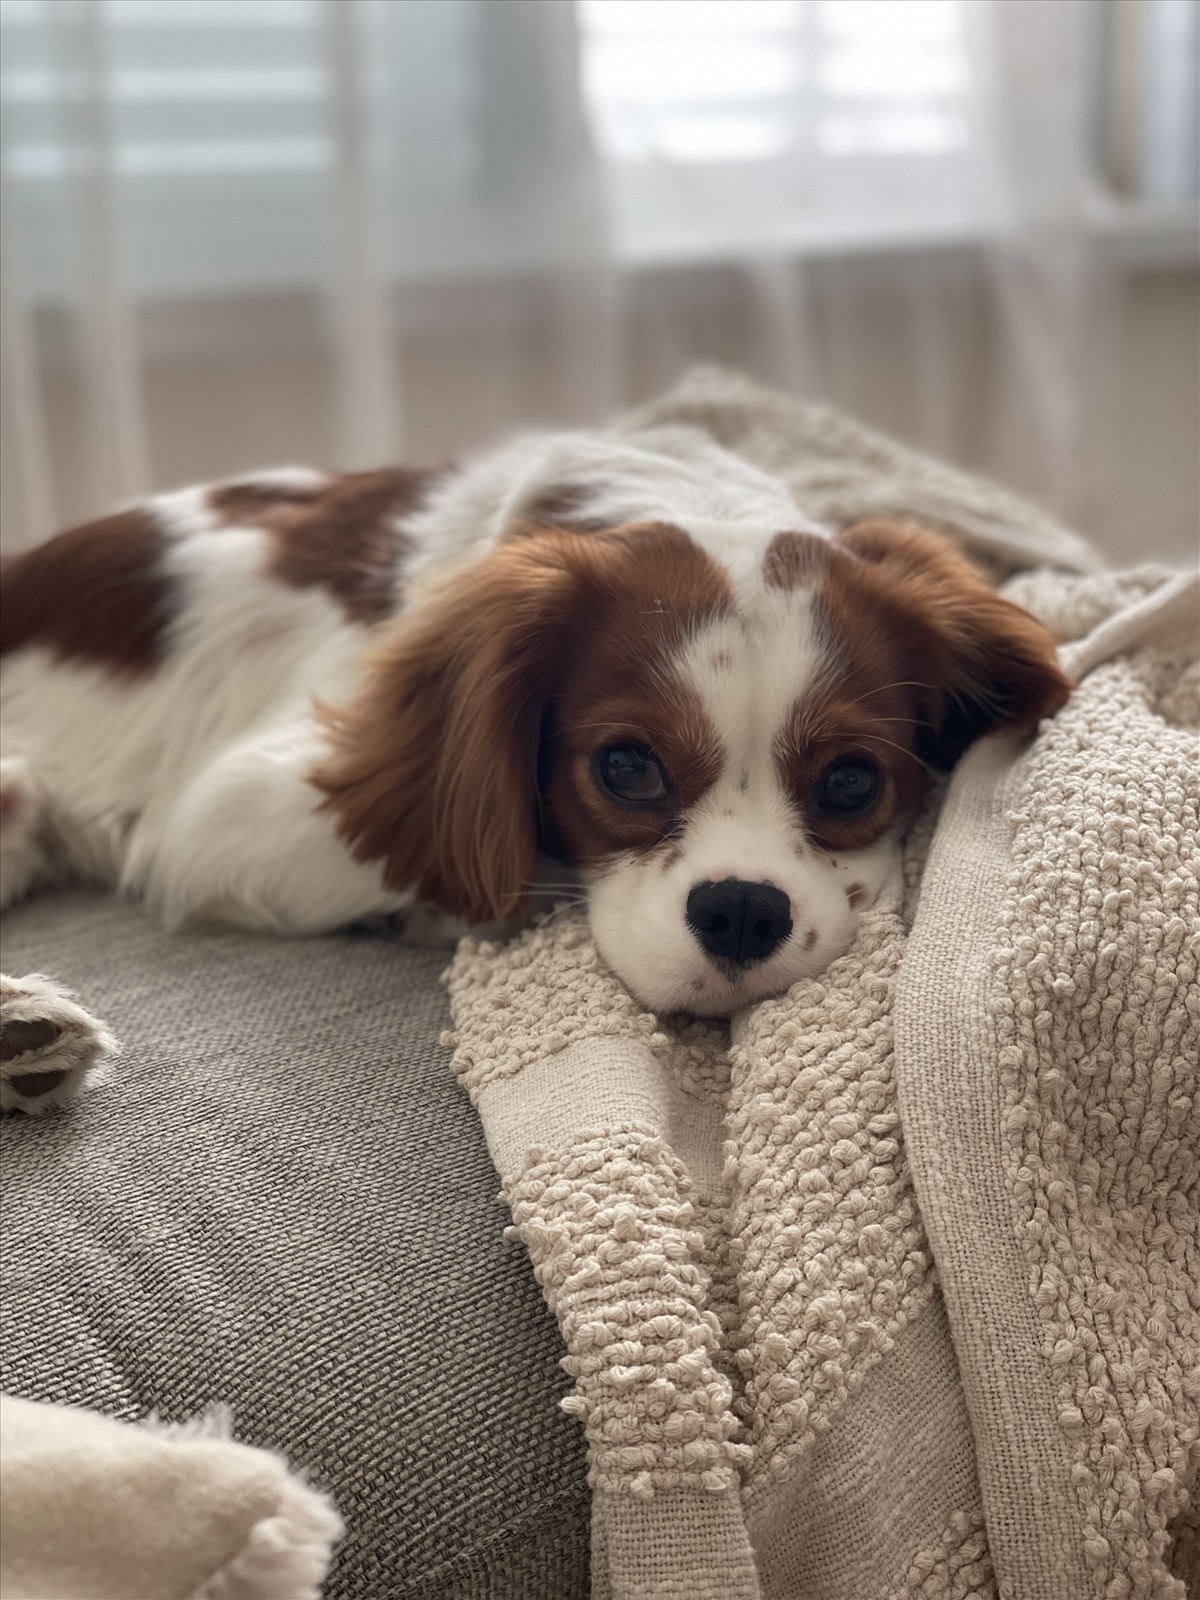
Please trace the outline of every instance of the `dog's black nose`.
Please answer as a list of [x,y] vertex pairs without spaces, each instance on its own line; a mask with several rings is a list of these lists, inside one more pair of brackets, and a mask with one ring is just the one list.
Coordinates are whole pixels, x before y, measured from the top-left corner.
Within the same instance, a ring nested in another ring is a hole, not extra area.
[[720,882],[707,881],[695,886],[689,894],[686,907],[686,921],[702,946],[710,955],[744,966],[765,960],[792,931],[789,899],[782,891],[767,883],[728,879]]

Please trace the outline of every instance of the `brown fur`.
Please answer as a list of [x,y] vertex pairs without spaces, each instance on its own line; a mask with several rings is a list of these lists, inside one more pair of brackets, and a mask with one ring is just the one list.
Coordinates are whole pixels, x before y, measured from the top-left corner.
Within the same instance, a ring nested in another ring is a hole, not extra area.
[[513,520],[507,532],[507,538],[526,537],[533,533],[554,529],[585,533],[612,531],[611,523],[585,514],[586,503],[595,495],[595,488],[564,484],[545,490],[533,498]]
[[[546,725],[543,780],[546,846],[554,855],[574,863],[590,864],[621,851],[648,849],[674,838],[681,817],[719,777],[723,761],[721,745],[693,688],[672,673],[670,661],[699,623],[721,613],[732,601],[727,577],[680,529],[658,524],[653,544],[643,533],[630,536],[629,555],[596,599],[587,630]],[[665,768],[669,790],[662,806],[641,809],[624,806],[603,794],[593,776],[593,757],[604,745],[630,742],[646,746]]]
[[398,521],[418,509],[441,474],[433,470],[390,469],[341,475],[316,488],[291,488],[266,482],[229,484],[210,490],[209,503],[216,514],[229,523],[261,527],[272,536],[275,548],[269,571],[295,587],[323,586],[333,595],[350,621],[372,624],[393,614],[398,606],[400,564],[408,543]]
[[[0,582],[0,653],[42,645],[64,660],[90,661],[126,676],[141,675],[161,661],[175,608],[174,585],[162,568],[163,538],[151,504],[73,527],[37,547],[4,560]],[[397,521],[418,508],[440,474],[434,471],[387,470],[338,476],[317,489],[248,481],[217,487],[208,493],[210,509],[225,522],[261,527],[273,538],[274,550],[267,571],[295,587],[324,586],[352,621],[371,624],[393,614],[399,603],[399,567],[407,543]]]
[[715,750],[678,738],[679,717],[699,708],[666,706],[653,674],[671,649],[702,619],[729,604],[728,583],[718,568],[677,527],[653,523],[612,533],[543,532],[501,547],[451,578],[396,624],[371,664],[361,693],[344,710],[327,714],[335,752],[314,775],[358,860],[382,860],[386,882],[476,922],[507,916],[516,909],[532,881],[539,842],[574,860],[655,843],[670,830],[668,814],[628,810],[603,798],[590,779],[590,757],[607,740],[638,735],[662,754],[682,799],[712,779]]
[[809,586],[826,574],[830,565],[830,542],[825,538],[816,534],[793,532],[780,532],[771,539],[764,556],[763,575],[767,587],[789,590],[803,586]]
[[[967,560],[937,536],[911,524],[876,519],[852,527],[840,535],[836,545],[859,560],[855,576],[877,619],[894,630],[915,683],[918,754],[939,770],[948,771],[972,742],[1003,727],[1027,731],[1063,706],[1074,687],[1057,664],[1055,643],[1046,628],[1028,613],[1000,597]],[[861,642],[872,623],[865,611],[842,619],[843,635]]]
[[[777,558],[774,571],[812,588],[818,636],[828,656],[829,671],[796,708],[780,745],[779,760],[792,795],[809,816],[812,839],[830,851],[864,848],[917,805],[924,791],[927,770],[948,771],[974,739],[1001,727],[1026,728],[1060,708],[1071,686],[1058,667],[1051,637],[1032,617],[999,597],[969,564],[937,537],[909,524],[879,519],[852,527],[819,550],[806,545],[806,535],[781,535],[788,559]],[[862,818],[821,818],[813,803],[823,774],[835,759],[853,755],[870,756],[885,777],[882,802]]]
[[288,520],[298,511],[309,511],[324,497],[334,480],[318,485],[291,485],[265,479],[238,481],[215,486],[208,491],[208,505],[218,519],[230,525],[246,525],[274,530],[287,525]]
[[162,535],[151,511],[139,507],[68,529],[40,546],[6,559],[0,578],[0,652],[6,653],[30,646],[48,647],[60,660],[91,662],[126,676],[137,676],[151,669],[162,656],[166,631],[174,610],[172,585],[161,567]]

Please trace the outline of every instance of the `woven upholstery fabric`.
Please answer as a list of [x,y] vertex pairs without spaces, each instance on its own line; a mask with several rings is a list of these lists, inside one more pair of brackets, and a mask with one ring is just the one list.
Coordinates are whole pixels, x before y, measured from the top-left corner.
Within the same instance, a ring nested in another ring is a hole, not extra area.
[[330,1600],[570,1599],[588,1592],[589,1507],[581,1432],[557,1407],[568,1382],[556,1365],[562,1349],[522,1248],[503,1239],[504,1216],[480,1126],[438,1043],[447,1005],[438,980],[446,955],[361,936],[286,942],[233,934],[165,936],[136,909],[80,893],[35,900],[5,917],[3,970],[52,973],[113,1028],[126,1049],[72,1109],[39,1120],[3,1119],[0,1388],[30,1398],[90,1407],[117,1417],[189,1418],[217,1400],[231,1405],[236,1438],[284,1451],[294,1467],[331,1494],[349,1528],[325,1591]]

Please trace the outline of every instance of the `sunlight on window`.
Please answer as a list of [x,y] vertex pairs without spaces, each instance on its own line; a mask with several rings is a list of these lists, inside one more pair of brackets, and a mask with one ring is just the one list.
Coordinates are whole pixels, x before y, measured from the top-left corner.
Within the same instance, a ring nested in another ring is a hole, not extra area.
[[[625,262],[716,260],[767,239],[794,249],[892,248],[900,241],[971,237],[987,200],[978,176],[966,26],[967,0],[575,0],[584,108],[589,116],[613,250]],[[58,0],[0,0],[7,171],[29,211],[38,282],[61,266],[52,223],[75,179],[97,171],[87,129],[100,101],[108,136],[102,155],[130,218],[129,272],[160,294],[311,281],[324,269],[323,223],[335,153],[328,9],[322,0],[107,0],[79,10]],[[530,82],[525,67],[485,52],[498,0],[363,0],[382,75],[395,91],[375,102],[376,132],[407,203],[428,207],[424,226],[393,248],[412,271],[524,258],[525,214],[496,198],[527,160],[515,106]]]
[[836,94],[893,98],[913,96],[939,96],[959,94],[969,82],[958,0],[822,0],[817,12],[820,34],[826,43],[818,74],[821,88]]
[[933,155],[964,147],[967,141],[967,126],[964,120],[938,111],[918,110],[857,117],[834,115],[821,118],[816,126],[815,138],[818,149],[831,156],[870,154]]
[[782,155],[806,138],[825,156],[936,154],[962,148],[969,133],[960,107],[970,83],[963,28],[963,0],[580,0],[584,82],[599,143],[614,160],[710,163],[761,161]]
[[657,153],[669,161],[703,163],[722,161],[762,161],[778,156],[787,148],[787,130],[770,119],[731,115],[723,117],[705,116],[677,116],[670,119],[659,132]]
[[[118,102],[212,101],[224,104],[234,101],[257,103],[265,101],[314,101],[324,90],[324,76],[315,69],[219,69],[164,68],[152,70],[115,71],[110,75],[111,93]],[[70,94],[75,86],[69,74],[41,70],[5,72],[0,79],[6,104],[34,104],[51,101],[59,94]]]
[[626,37],[641,40],[653,34],[675,38],[683,27],[690,36],[746,36],[790,27],[803,0],[578,0],[583,27],[595,30],[612,39]]
[[717,103],[733,99],[779,95],[797,86],[796,62],[772,43],[739,40],[732,45],[718,37],[684,38],[650,38],[600,44],[588,65],[595,92],[602,97],[635,99],[665,106],[702,100]]

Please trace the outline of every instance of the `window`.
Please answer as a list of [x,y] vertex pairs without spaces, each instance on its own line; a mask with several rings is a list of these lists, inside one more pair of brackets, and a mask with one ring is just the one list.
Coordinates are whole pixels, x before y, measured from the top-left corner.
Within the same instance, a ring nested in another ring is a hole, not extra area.
[[329,155],[325,45],[316,0],[113,0],[81,8],[50,0],[0,0],[6,175],[22,212],[26,280],[43,300],[70,296],[71,227],[88,184],[108,183],[126,271],[138,295],[154,299],[312,284],[321,269]]
[[[25,282],[42,301],[71,297],[72,229],[89,206],[105,208],[130,290],[146,301],[319,287],[328,282],[346,166],[345,107],[358,106],[381,265],[399,281],[501,274],[547,263],[600,239],[585,120],[606,189],[610,246],[623,264],[726,259],[761,249],[836,250],[974,238],[987,226],[995,168],[972,68],[978,33],[997,13],[983,0],[595,0],[515,6],[494,0],[359,0],[353,11],[340,0],[0,0],[1,88],[7,192],[18,208]],[[1103,140],[1118,190],[1175,200],[1197,191],[1198,0],[1145,0],[1136,8],[1103,5],[1093,14],[1109,21]],[[360,21],[362,49],[349,65],[333,39],[333,18]]]
[[961,0],[653,0],[579,0],[585,92],[608,172],[621,254],[631,258],[723,254],[769,239],[807,248],[975,233],[978,221],[978,184],[972,182],[972,87]]

